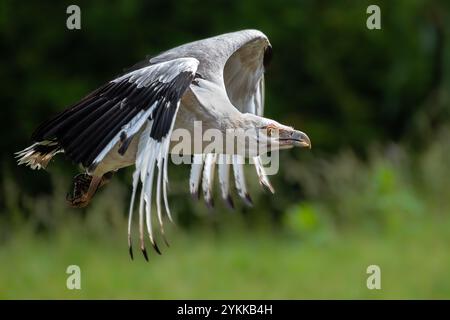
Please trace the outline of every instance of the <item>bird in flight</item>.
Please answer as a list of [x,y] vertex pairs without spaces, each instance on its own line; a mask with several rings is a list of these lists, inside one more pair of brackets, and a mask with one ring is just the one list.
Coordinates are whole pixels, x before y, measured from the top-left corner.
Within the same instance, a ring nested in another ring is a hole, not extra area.
[[[267,118],[263,117],[264,101],[264,72],[271,58],[272,48],[268,38],[259,30],[242,30],[188,43],[171,49],[137,64],[118,77],[108,82],[88,95],[72,106],[38,127],[32,136],[32,145],[16,154],[19,164],[25,164],[34,169],[46,168],[50,160],[58,153],[63,153],[73,162],[82,166],[85,172],[74,176],[72,192],[66,198],[72,207],[86,207],[98,189],[107,183],[115,172],[124,167],[135,165],[128,221],[128,242],[130,255],[133,259],[131,231],[135,200],[139,183],[139,233],[140,249],[148,261],[145,243],[145,226],[151,245],[159,253],[152,224],[152,197],[154,184],[156,189],[155,201],[157,222],[164,238],[162,197],[167,218],[172,221],[167,198],[168,170],[168,156],[171,152],[171,134],[180,127],[195,136],[194,122],[200,122],[205,128],[214,128],[224,133],[228,130],[247,129],[259,129],[265,134],[251,136],[258,144],[269,143],[272,151],[296,146],[311,147],[311,142],[306,134]],[[212,205],[214,175],[217,166],[221,197],[229,206],[234,207],[230,192],[230,168],[233,173],[237,192],[246,204],[251,205],[244,176],[242,154],[228,153],[206,153],[197,150],[191,154],[193,158],[189,183],[193,196],[202,193],[207,204]],[[259,153],[252,157],[260,184],[273,192]]]

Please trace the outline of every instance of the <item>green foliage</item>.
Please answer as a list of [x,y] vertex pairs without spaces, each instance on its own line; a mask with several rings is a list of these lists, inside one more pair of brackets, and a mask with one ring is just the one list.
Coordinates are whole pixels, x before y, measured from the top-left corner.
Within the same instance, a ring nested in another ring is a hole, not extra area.
[[[120,183],[113,183],[99,194],[92,206],[82,211],[67,208],[59,192],[67,182],[54,177],[54,194],[31,197],[20,192],[16,182],[10,178],[3,184],[8,186],[3,194],[13,215],[2,214],[0,260],[9,262],[0,265],[0,288],[10,289],[0,292],[0,298],[226,298],[446,298],[450,293],[450,285],[448,281],[450,206],[448,171],[448,147],[449,131],[443,130],[417,159],[398,146],[373,149],[367,162],[360,160],[351,152],[344,152],[331,159],[317,159],[318,165],[311,168],[297,161],[290,176],[300,184],[306,199],[291,203],[282,220],[284,228],[272,230],[269,221],[249,212],[243,215],[226,212],[207,212],[202,205],[191,199],[185,203],[173,202],[178,210],[187,205],[187,211],[176,210],[176,220],[187,228],[169,227],[167,231],[171,244],[171,249],[163,248],[163,257],[152,253],[149,265],[137,254],[133,263],[128,259],[126,243],[125,191]],[[70,291],[65,288],[65,270],[70,263],[80,265],[82,272],[82,291]],[[381,291],[369,291],[365,286],[367,265],[381,265],[383,272]],[[261,195],[254,213],[267,217],[267,209],[262,207],[266,197]],[[183,214],[195,212],[196,226],[183,223]],[[276,194],[274,204],[287,201],[286,196]],[[28,211],[34,212],[27,220],[23,219]],[[206,267],[214,274],[203,272]],[[16,222],[7,223],[6,218]]]
[[292,207],[286,218],[286,225],[301,234],[316,233],[325,229],[325,234],[331,234],[335,229],[352,230],[359,228],[374,232],[395,232],[424,219],[445,216],[450,212],[449,182],[447,178],[450,173],[448,164],[450,152],[448,146],[449,132],[445,129],[437,135],[436,140],[430,144],[422,154],[417,157],[413,157],[398,145],[392,145],[385,149],[373,148],[367,161],[358,160],[352,152],[344,152],[330,160],[320,160],[316,166],[312,167],[301,164],[295,178],[301,185],[308,199]]
[[[449,142],[450,90],[449,1],[421,0],[378,1],[382,12],[382,30],[371,31],[366,28],[366,8],[373,1],[289,1],[282,3],[271,0],[219,1],[74,1],[25,3],[6,0],[0,3],[0,76],[2,80],[0,142],[0,260],[9,262],[0,264],[0,288],[11,288],[8,292],[0,290],[0,298],[35,297],[238,298],[365,298],[370,297],[411,298],[448,297],[450,285],[447,280],[450,200],[450,146]],[[175,242],[167,255],[154,260],[150,266],[137,262],[131,265],[126,254],[126,212],[129,198],[130,170],[121,171],[88,208],[81,210],[68,209],[63,198],[77,169],[60,159],[50,164],[49,172],[35,172],[15,165],[13,153],[26,146],[33,129],[43,121],[72,104],[122,70],[145,57],[185,42],[244,28],[257,28],[268,34],[274,49],[274,59],[267,71],[266,115],[308,133],[313,143],[312,151],[296,150],[281,152],[281,172],[271,179],[277,192],[272,196],[261,191],[254,173],[247,173],[255,208],[247,209],[236,200],[238,214],[230,213],[217,197],[214,213],[187,196],[188,167],[170,166],[170,202],[180,228],[168,232]],[[74,261],[97,275],[86,278],[86,289],[78,293],[64,290],[63,270],[68,261]],[[378,260],[386,270],[388,289],[380,293],[369,293],[364,286],[365,266]],[[77,3],[82,9],[82,31],[66,30],[66,6]],[[215,272],[216,284],[202,270],[206,267]]]
[[[70,219],[49,237],[37,236],[23,227],[15,232],[14,237],[1,245],[0,260],[9,262],[0,264],[0,288],[9,288],[0,292],[0,299],[22,298],[79,299],[86,298],[187,299],[267,299],[332,298],[349,299],[372,298],[412,299],[447,298],[450,293],[450,284],[448,275],[450,232],[450,222],[447,215],[441,218],[422,216],[416,222],[406,221],[402,227],[393,232],[378,234],[367,232],[367,228],[356,228],[348,233],[335,235],[319,242],[313,237],[302,238],[295,234],[271,234],[267,232],[247,232],[233,228],[222,234],[212,234],[202,231],[186,233],[181,230],[170,230],[171,249],[163,248],[163,255],[159,256],[151,251],[149,264],[138,254],[133,262],[128,258],[125,231],[113,229],[95,235],[76,219]],[[382,290],[369,291],[366,287],[366,267],[377,263],[382,269]],[[65,286],[67,275],[65,271],[69,264],[75,264],[81,267],[81,290],[68,291]],[[312,228],[308,221],[302,230]]]
[[[65,28],[67,3],[18,4],[12,1],[3,1],[0,19],[0,38],[3,46],[0,73],[5,81],[1,97],[3,125],[0,129],[3,137],[0,157],[8,174],[1,181],[5,196],[0,203],[3,212],[13,220],[21,209],[27,217],[45,216],[45,212],[65,211],[62,201],[62,190],[66,190],[75,169],[60,161],[50,164],[50,175],[15,167],[12,153],[25,146],[32,131],[39,123],[74,102],[121,70],[144,57],[184,42],[224,32],[245,28],[258,28],[268,34],[275,50],[274,60],[267,72],[267,116],[307,131],[315,146],[310,153],[296,151],[282,154],[282,173],[272,179],[277,189],[276,198],[269,197],[259,191],[252,174],[251,187],[256,206],[245,218],[248,222],[256,219],[269,220],[277,225],[284,223],[283,215],[294,202],[304,201],[298,210],[308,212],[320,212],[315,202],[327,201],[333,213],[333,224],[341,225],[362,223],[377,226],[391,223],[393,213],[384,216],[383,212],[398,211],[413,215],[423,211],[423,192],[408,182],[415,163],[402,163],[401,159],[384,161],[385,153],[403,153],[397,156],[416,162],[413,153],[426,154],[421,160],[423,169],[433,171],[421,177],[426,188],[436,188],[435,194],[442,195],[438,182],[444,178],[445,162],[435,163],[440,149],[433,150],[424,148],[436,135],[437,128],[447,125],[450,112],[448,91],[449,83],[448,4],[441,1],[381,1],[382,30],[370,31],[365,26],[367,1],[347,3],[336,2],[325,5],[313,1],[278,3],[271,1],[222,1],[198,5],[198,1],[156,1],[149,3],[134,0],[111,2],[79,2],[82,12],[82,31],[70,31]],[[199,215],[206,216],[205,208],[185,198],[187,180],[171,178],[174,210],[180,212],[184,226],[200,223]],[[172,177],[187,176],[187,169],[171,166]],[[129,173],[123,173],[114,179],[129,184]],[[57,217],[47,217],[38,223],[48,226]],[[394,146],[389,151],[383,148],[369,149],[373,144]],[[40,204],[38,199],[52,199],[48,205]],[[59,191],[59,198],[49,196],[53,189]],[[42,207],[42,213],[36,214],[35,206]],[[57,199],[58,210],[51,209]],[[115,207],[124,209],[123,203]]]

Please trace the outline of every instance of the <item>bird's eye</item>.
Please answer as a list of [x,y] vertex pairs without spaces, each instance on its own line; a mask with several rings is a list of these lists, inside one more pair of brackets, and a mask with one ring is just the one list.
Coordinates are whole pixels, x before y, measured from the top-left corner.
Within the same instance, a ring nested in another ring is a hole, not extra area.
[[267,129],[267,136],[270,137],[274,134],[275,128],[271,126],[267,126],[266,131]]

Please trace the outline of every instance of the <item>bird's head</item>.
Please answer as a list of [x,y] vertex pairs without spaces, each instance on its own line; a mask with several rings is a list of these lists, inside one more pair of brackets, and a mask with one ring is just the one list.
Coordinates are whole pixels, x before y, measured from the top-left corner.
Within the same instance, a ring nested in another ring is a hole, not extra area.
[[265,147],[269,151],[287,149],[294,147],[304,147],[311,148],[311,142],[308,136],[303,132],[277,122],[273,120],[248,113],[243,114],[245,121],[245,126],[248,128],[255,128],[255,134],[254,138],[258,145],[258,150],[264,150]]

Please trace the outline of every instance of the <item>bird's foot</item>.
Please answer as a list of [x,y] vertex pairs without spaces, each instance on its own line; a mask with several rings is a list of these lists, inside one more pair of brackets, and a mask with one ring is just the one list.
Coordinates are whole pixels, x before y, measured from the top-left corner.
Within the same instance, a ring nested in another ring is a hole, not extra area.
[[73,179],[72,185],[73,185],[71,194],[70,192],[66,195],[66,200],[70,206],[76,208],[81,208],[87,206],[89,202],[88,203],[86,195],[90,185],[92,178],[93,177],[85,173],[77,174]]
[[112,179],[113,172],[108,172],[100,178],[91,176],[85,173],[77,174],[73,179],[73,185],[72,192],[67,194],[66,199],[70,207],[78,208],[82,208],[87,206],[90,202],[98,189],[102,187],[108,183]]

